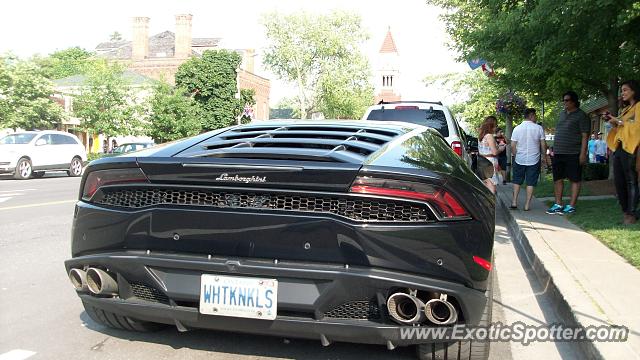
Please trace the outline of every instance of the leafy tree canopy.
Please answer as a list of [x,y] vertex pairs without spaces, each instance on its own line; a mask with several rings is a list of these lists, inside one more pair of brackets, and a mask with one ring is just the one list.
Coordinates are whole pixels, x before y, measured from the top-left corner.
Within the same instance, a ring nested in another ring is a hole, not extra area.
[[153,95],[148,99],[147,103],[149,110],[149,125],[147,129],[147,135],[153,138],[157,143],[161,143],[195,135],[201,132],[201,118],[199,104],[189,96],[186,90],[179,88],[174,88],[165,82],[159,82],[153,89]]
[[79,47],[72,47],[70,48],[56,51],[52,53],[47,57],[41,58],[36,58],[35,61],[42,67],[44,75],[51,79],[58,79],[70,76],[85,74],[93,65],[93,53],[90,52]]
[[110,36],[110,41],[122,41],[123,39],[122,34],[117,31],[114,31]]
[[373,100],[373,88],[370,83],[370,72],[369,65],[360,50],[360,45],[369,37],[361,28],[361,20],[358,15],[346,12],[336,11],[326,15],[310,14],[303,12],[287,15],[272,13],[263,15],[263,21],[270,44],[265,53],[265,65],[281,78],[294,84],[297,88],[296,103],[296,112],[304,119],[313,111],[323,111],[327,117],[346,118],[360,117],[365,109],[363,104],[370,104]]
[[509,89],[541,94],[548,100],[557,100],[567,89],[574,89],[583,97],[600,93],[609,97],[611,108],[616,111],[616,98],[620,79],[638,77],[640,69],[640,4],[635,0],[588,0],[488,1],[449,0],[427,0],[427,3],[438,5],[446,9],[447,13],[443,16],[447,30],[452,39],[452,47],[460,52],[460,60],[483,58],[499,69],[505,70],[498,80]]
[[104,134],[110,137],[118,135],[137,135],[143,133],[142,108],[140,102],[128,81],[123,77],[124,69],[122,65],[115,63],[110,64],[105,61],[96,61],[88,71],[86,80],[80,94],[74,100],[74,112],[76,116],[82,119],[81,127],[91,132]]
[[238,93],[236,69],[240,67],[241,57],[237,52],[225,50],[207,50],[199,57],[191,58],[180,66],[175,77],[177,87],[184,88],[198,103],[202,111],[202,130],[207,131],[230,126],[236,124],[246,104],[251,103],[255,104],[254,96],[249,96],[251,101],[246,98],[250,94],[245,91],[245,97],[237,98]]
[[[440,88],[447,93],[459,95],[449,107],[454,116],[465,124],[468,132],[477,135],[477,130],[486,116],[493,115],[498,118],[499,126],[504,128],[506,124],[506,117],[496,113],[496,100],[501,97],[510,90],[499,79],[500,74],[496,77],[487,78],[480,70],[461,73],[450,73],[431,76],[424,79],[425,86]],[[558,116],[558,101],[545,101],[543,97],[536,93],[519,92],[518,95],[524,99],[527,106],[537,109],[538,121],[547,129],[554,129]],[[516,124],[522,121],[522,116],[517,116],[513,119]],[[542,109],[544,101],[544,119],[542,115]]]
[[43,76],[40,68],[33,61],[20,60],[10,55],[0,56],[0,128],[45,129],[53,129],[63,118],[63,109],[50,98],[53,93],[53,84]]

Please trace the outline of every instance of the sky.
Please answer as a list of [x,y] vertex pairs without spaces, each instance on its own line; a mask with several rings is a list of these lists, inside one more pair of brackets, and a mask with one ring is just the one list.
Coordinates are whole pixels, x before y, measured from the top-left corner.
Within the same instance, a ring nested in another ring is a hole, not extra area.
[[[160,0],[111,0],[107,1],[75,0],[41,1],[27,0],[0,1],[0,12],[3,16],[0,22],[0,53],[10,51],[21,57],[27,57],[37,53],[44,55],[56,50],[76,46],[91,50],[100,42],[108,40],[111,33],[118,31],[129,41],[132,36],[132,16],[150,16],[150,36],[166,30],[175,31],[175,14],[193,14],[193,37],[222,37],[221,47],[234,49],[255,48],[258,54],[266,47],[267,41],[260,18],[263,13],[274,11],[289,13],[302,10],[311,13],[326,13],[334,9],[348,10],[361,15],[363,27],[371,37],[363,46],[363,52],[373,65],[387,30],[390,26],[400,57],[401,94],[403,99],[420,100],[446,100],[449,96],[440,89],[431,89],[424,86],[422,80],[426,76],[440,73],[470,71],[466,63],[455,62],[456,53],[446,47],[447,38],[443,23],[438,17],[442,10],[426,4],[425,0],[402,0],[390,1],[368,0],[236,0],[232,1]],[[270,103],[274,106],[283,96],[291,96],[294,92],[293,85],[283,82],[260,66],[262,58],[258,56],[256,73],[272,80]]]

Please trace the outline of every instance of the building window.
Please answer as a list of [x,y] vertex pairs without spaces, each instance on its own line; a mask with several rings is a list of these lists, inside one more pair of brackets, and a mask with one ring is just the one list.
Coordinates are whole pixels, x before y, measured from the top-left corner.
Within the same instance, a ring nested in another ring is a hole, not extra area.
[[390,85],[388,86],[393,87],[393,76],[389,76],[389,83]]

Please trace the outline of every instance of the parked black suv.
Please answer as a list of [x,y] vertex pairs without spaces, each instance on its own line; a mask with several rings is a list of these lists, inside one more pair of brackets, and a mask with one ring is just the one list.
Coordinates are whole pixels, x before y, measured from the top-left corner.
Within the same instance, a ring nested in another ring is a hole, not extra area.
[[452,327],[457,324],[488,325],[491,318],[491,264],[493,247],[495,198],[436,130],[410,123],[292,121],[243,125],[209,133],[135,153],[135,157],[104,158],[91,163],[85,171],[74,216],[72,235],[72,257],[64,265],[89,317],[108,327],[144,331],[156,328],[158,324],[170,324],[183,331],[192,327],[321,340],[323,346],[338,341],[386,345],[390,350],[397,346],[417,345],[419,359],[447,356],[478,359],[488,357],[488,342],[448,342],[442,339],[403,339],[400,330],[412,327]]

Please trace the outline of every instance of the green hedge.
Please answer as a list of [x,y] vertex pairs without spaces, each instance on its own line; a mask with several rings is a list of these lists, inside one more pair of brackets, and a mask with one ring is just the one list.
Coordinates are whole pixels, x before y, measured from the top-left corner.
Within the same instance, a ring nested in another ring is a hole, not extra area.
[[87,156],[87,161],[89,162],[104,157],[105,154],[103,153],[89,153]]
[[584,166],[582,176],[583,174],[583,180],[587,181],[596,180],[603,180],[608,179],[609,171],[608,164],[596,163],[589,163]]

